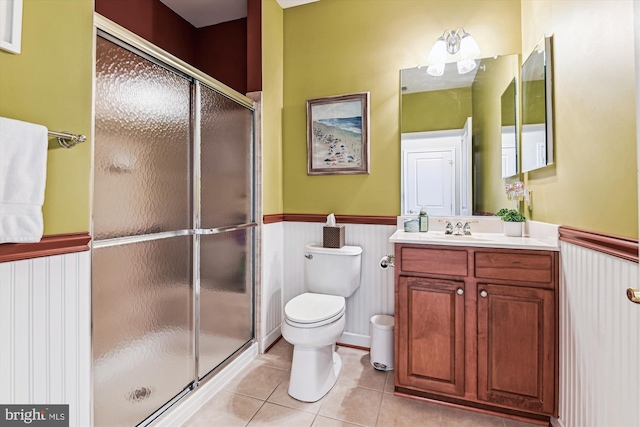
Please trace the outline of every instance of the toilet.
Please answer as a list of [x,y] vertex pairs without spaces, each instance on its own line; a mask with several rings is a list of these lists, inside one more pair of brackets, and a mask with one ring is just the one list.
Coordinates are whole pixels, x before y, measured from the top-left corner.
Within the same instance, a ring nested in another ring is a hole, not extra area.
[[340,357],[335,350],[335,344],[342,334],[345,326],[345,299],[351,296],[360,285],[362,247],[355,246],[344,246],[340,249],[324,248],[318,244],[307,244],[305,248],[304,273],[305,283],[309,291],[290,300],[284,308],[285,316],[281,329],[283,338],[294,346],[289,388],[288,392],[291,397],[304,402],[314,402],[322,398],[335,384],[341,372],[342,364]]

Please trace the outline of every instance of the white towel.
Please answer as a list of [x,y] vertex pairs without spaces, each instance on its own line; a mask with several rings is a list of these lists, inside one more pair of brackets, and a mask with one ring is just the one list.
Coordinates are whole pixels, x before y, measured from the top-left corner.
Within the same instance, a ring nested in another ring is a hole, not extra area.
[[0,117],[0,243],[17,242],[15,243],[39,242],[43,233],[43,222],[42,209],[46,180],[47,152],[47,128],[41,125]]

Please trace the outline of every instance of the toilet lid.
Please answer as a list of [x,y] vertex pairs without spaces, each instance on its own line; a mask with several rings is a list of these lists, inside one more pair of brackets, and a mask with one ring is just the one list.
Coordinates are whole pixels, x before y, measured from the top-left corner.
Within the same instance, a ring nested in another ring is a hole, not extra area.
[[288,319],[296,323],[307,324],[316,323],[334,317],[343,313],[345,309],[345,301],[344,297],[331,295],[308,293],[304,293],[294,298],[287,303],[285,307],[285,314]]

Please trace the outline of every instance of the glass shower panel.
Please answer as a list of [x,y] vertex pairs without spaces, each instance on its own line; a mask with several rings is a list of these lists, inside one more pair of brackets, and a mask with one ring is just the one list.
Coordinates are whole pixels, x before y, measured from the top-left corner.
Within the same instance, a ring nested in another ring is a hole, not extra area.
[[180,236],[163,239],[92,249],[93,370],[95,427],[132,426],[138,424],[179,393],[193,381],[194,364],[191,279],[192,275],[192,236]]
[[252,111],[232,100],[203,85],[201,89],[201,172],[202,176],[201,191],[201,223],[203,228],[215,228],[252,222],[252,171],[251,171],[253,115]]
[[251,228],[217,234],[201,236],[200,293],[199,375],[200,379],[225,360],[246,343],[253,338],[252,297],[253,293],[252,278],[252,264],[251,260],[253,235]]
[[95,143],[94,193],[93,218],[93,239],[102,239],[186,229],[190,228],[191,210],[189,158],[191,154],[191,109],[192,81],[98,36],[96,49],[95,132]]

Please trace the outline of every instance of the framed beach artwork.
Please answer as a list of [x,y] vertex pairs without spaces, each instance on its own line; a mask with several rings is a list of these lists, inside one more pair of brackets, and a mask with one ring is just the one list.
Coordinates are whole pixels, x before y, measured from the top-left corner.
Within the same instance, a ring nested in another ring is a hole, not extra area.
[[0,49],[13,53],[18,54],[21,52],[21,36],[22,22],[23,0],[0,0]]
[[353,174],[369,174],[369,92],[345,95],[312,99],[307,100],[307,153],[308,175]]

